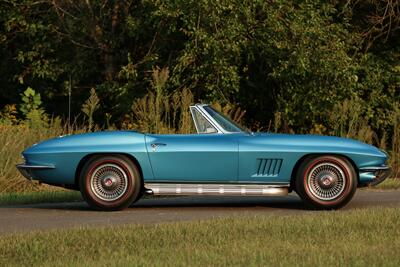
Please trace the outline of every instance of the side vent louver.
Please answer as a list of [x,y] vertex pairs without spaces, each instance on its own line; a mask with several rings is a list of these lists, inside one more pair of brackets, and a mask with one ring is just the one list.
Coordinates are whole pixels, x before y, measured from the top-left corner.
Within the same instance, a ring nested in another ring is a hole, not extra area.
[[282,165],[282,159],[267,159],[259,158],[261,159],[257,159],[257,165],[258,169],[256,171],[256,175],[259,176],[277,176],[279,173],[281,169]]

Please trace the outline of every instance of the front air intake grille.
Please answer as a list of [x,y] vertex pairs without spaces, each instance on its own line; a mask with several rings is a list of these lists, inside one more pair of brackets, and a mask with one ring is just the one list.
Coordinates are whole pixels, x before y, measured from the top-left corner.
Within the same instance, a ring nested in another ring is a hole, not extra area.
[[268,159],[260,158],[258,159],[257,160],[257,166],[256,175],[259,176],[278,176],[279,173],[281,169],[283,160],[281,159]]

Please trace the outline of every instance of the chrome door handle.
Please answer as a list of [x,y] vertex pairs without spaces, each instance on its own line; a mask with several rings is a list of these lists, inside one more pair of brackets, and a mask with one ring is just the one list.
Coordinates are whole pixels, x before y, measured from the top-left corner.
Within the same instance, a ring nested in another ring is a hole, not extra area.
[[152,143],[151,145],[153,152],[158,148],[156,147],[162,146],[166,146],[166,144],[164,143]]
[[151,144],[152,148],[155,148],[159,146],[166,146],[166,144],[164,143],[153,143]]

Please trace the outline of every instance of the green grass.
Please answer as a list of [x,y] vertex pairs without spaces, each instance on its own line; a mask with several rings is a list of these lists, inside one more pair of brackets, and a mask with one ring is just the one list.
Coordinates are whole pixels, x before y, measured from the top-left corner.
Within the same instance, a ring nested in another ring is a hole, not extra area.
[[46,203],[69,202],[74,201],[78,201],[82,200],[82,198],[79,191],[39,191],[41,192],[10,193],[6,193],[0,194],[0,205],[6,205],[25,204]]
[[174,223],[155,225],[135,225],[112,227],[63,230],[5,235],[0,240],[0,266],[30,266],[34,265],[51,266],[257,266],[400,266],[400,224],[400,208],[372,208],[345,212],[314,212],[302,215],[290,216],[265,216],[216,219],[207,221]]
[[396,179],[386,179],[385,181],[378,185],[374,187],[371,188],[374,189],[400,189],[400,179],[398,178]]

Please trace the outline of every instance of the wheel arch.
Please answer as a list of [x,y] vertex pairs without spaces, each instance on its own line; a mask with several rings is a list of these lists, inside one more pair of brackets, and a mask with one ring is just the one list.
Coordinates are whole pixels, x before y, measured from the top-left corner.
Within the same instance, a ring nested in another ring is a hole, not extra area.
[[125,156],[134,164],[135,164],[138,169],[140,174],[140,177],[143,187],[144,183],[143,176],[143,172],[140,164],[138,160],[132,155],[127,153],[115,152],[116,153],[110,152],[97,152],[95,153],[91,153],[84,156],[79,162],[77,167],[75,171],[74,184],[77,190],[80,190],[79,184],[79,180],[80,174],[86,162],[91,158],[95,156],[104,155],[120,155]]
[[297,161],[293,169],[292,170],[290,182],[290,188],[291,190],[295,189],[295,185],[296,175],[298,170],[305,159],[309,157],[324,156],[337,156],[342,157],[349,161],[354,169],[357,177],[357,184],[360,181],[358,169],[354,161],[349,157],[343,154],[337,153],[310,153],[304,155],[299,159]]

